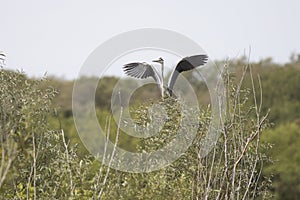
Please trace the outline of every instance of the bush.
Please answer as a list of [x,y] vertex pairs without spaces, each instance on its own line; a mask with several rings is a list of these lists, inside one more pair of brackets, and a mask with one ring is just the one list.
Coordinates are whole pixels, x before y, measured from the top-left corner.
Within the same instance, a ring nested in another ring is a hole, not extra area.
[[[250,93],[256,93],[254,85],[250,88],[246,89],[241,88],[242,83],[247,71],[246,69],[239,85],[234,84],[228,74],[224,77],[227,81],[227,108],[224,120],[225,124],[222,134],[217,143],[210,154],[204,158],[199,158],[199,154],[201,150],[200,142],[206,134],[210,119],[210,111],[201,110],[201,116],[195,116],[200,124],[198,132],[193,144],[178,160],[171,165],[163,169],[154,172],[142,174],[135,174],[116,171],[110,174],[110,179],[105,186],[105,188],[102,198],[107,199],[115,198],[122,199],[230,199],[269,199],[273,196],[268,190],[271,184],[271,182],[268,176],[262,176],[262,168],[265,163],[269,162],[269,158],[260,151],[268,147],[260,143],[261,132],[268,126],[266,121],[268,114],[262,115],[260,111],[259,99],[249,99]],[[159,104],[166,104],[168,115],[168,119],[163,129],[158,136],[153,137],[143,140],[139,150],[144,150],[149,151],[158,149],[167,144],[169,140],[173,137],[178,128],[177,122],[182,117],[177,114],[179,109],[174,100],[170,99],[166,99]],[[139,125],[148,120],[147,113],[152,104],[147,106],[143,105],[134,112],[135,119]],[[254,103],[249,107],[249,102]],[[253,79],[250,72],[250,79]]]
[[[52,88],[48,88],[44,90],[40,90],[39,87],[40,83],[46,80],[30,80],[22,72],[13,72],[0,69],[0,80],[1,84],[0,91],[0,99],[1,103],[0,116],[0,147],[1,153],[0,182],[0,187],[2,191],[7,191],[9,187],[13,188],[17,186],[16,182],[19,176],[25,176],[24,171],[28,170],[27,165],[32,161],[36,160],[37,156],[33,150],[37,147],[36,146],[43,136],[43,134],[49,130],[47,124],[47,116],[51,109],[51,102],[57,92]],[[32,184],[31,180],[29,183]]]
[[[76,146],[71,146],[69,141],[65,137],[63,130],[50,130],[47,118],[51,109],[51,101],[56,92],[50,88],[41,91],[38,86],[42,80],[28,80],[23,73],[14,73],[1,70],[0,78],[4,86],[1,89],[1,144],[2,160],[0,172],[2,182],[1,187],[2,196],[6,199],[18,198],[23,199],[83,199],[190,199],[268,199],[272,197],[267,190],[270,186],[269,178],[261,175],[263,163],[269,161],[267,157],[259,151],[263,147],[260,142],[260,136],[263,129],[267,127],[266,119],[268,113],[261,115],[259,102],[256,98],[253,105],[249,106],[249,95],[256,92],[253,85],[248,89],[242,89],[241,85],[246,72],[237,86],[231,80],[228,73],[224,75],[227,87],[227,97],[226,114],[222,119],[226,125],[222,128],[221,136],[210,153],[204,158],[198,156],[201,150],[201,142],[205,136],[211,119],[209,106],[206,110],[201,110],[200,115],[195,115],[193,120],[199,122],[199,129],[192,145],[180,158],[169,166],[157,171],[149,173],[137,174],[111,170],[89,156],[79,157]],[[158,103],[167,107],[168,119],[160,134],[141,141],[137,151],[149,151],[157,149],[167,144],[178,128],[178,123],[181,119],[180,109],[176,100],[170,98]],[[147,126],[146,122],[140,119],[148,120],[147,113],[152,104],[139,107],[134,113],[136,122],[143,126]],[[119,136],[114,132],[110,134]]]

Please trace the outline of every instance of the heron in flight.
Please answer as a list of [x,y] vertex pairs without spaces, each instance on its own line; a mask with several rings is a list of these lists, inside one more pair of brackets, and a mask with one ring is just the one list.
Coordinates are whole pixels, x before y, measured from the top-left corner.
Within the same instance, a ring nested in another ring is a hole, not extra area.
[[[164,60],[160,57],[159,59],[151,61],[161,64],[161,75],[154,66],[149,64],[145,62],[136,62],[125,64],[123,68],[124,72],[129,76],[136,78],[144,79],[150,77],[152,77],[157,83],[160,89],[162,98],[164,98]],[[177,79],[178,75],[182,72],[191,70],[195,68],[203,65],[207,63],[208,56],[206,55],[194,55],[192,56],[186,57],[179,61],[172,73],[172,75],[171,75],[168,83],[167,90],[170,96],[174,95],[173,94],[173,88]]]

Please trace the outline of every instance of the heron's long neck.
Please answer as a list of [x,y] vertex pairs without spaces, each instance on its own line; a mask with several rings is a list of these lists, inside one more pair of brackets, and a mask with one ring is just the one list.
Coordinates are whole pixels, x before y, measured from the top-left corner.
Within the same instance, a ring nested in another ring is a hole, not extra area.
[[161,85],[161,91],[162,95],[161,93],[163,99],[164,95],[164,63],[162,63],[161,66],[161,75],[162,79],[161,82],[162,80]]

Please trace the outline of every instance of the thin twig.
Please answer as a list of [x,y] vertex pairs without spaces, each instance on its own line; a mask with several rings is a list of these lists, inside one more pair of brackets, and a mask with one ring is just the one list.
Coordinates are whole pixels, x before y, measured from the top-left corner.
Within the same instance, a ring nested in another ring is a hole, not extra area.
[[35,139],[35,135],[33,131],[32,136],[33,152],[33,185],[34,189],[33,187],[34,191],[34,200],[36,200],[36,160],[37,160],[36,156],[36,152]]
[[[2,171],[0,182],[0,188],[1,188],[3,184],[9,170],[11,166],[13,160],[14,160],[16,152],[16,145],[14,145],[14,141],[8,136],[6,139],[7,150],[7,154],[8,160],[6,166],[5,165],[5,161],[4,159],[3,166],[4,171]],[[2,136],[1,138],[3,139]],[[2,150],[4,150],[3,148]]]
[[65,149],[67,162],[68,166],[69,175],[70,179],[70,195],[73,196],[73,177],[72,173],[70,160],[69,155],[68,145],[65,140],[64,132],[65,131],[61,130],[62,138]]
[[211,167],[210,168],[208,181],[205,194],[205,200],[207,200],[209,198],[210,188],[211,180],[213,172],[215,159],[216,153],[216,147],[214,147],[213,150],[213,154],[211,163]]
[[120,115],[118,125],[117,132],[115,140],[115,143],[111,154],[110,159],[106,173],[106,174],[102,183],[102,186],[100,191],[98,195],[98,199],[101,199],[102,193],[103,195],[104,187],[105,185],[107,180],[111,165],[115,155],[115,153],[117,146],[119,138],[121,122],[121,120],[123,112],[123,107],[121,107],[120,111]]

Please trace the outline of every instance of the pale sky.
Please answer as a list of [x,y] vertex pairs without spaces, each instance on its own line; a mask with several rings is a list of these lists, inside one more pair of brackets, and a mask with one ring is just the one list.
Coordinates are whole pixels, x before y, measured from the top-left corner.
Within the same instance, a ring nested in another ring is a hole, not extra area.
[[77,77],[78,71],[89,54],[103,42],[118,34],[140,28],[161,28],[179,32],[200,44],[213,60],[227,58],[232,59],[244,55],[244,51],[251,47],[251,59],[256,61],[262,58],[271,57],[277,62],[287,62],[292,52],[300,53],[300,0],[254,0],[250,1],[234,0],[219,1],[213,0],[202,1],[198,0],[183,1],[167,0],[128,0],[86,1],[70,0],[66,1],[58,0],[45,1],[31,0],[22,1],[10,0],[1,0],[0,15],[0,49],[7,55],[6,68],[15,69],[23,69],[29,76],[42,76],[45,72],[49,74],[70,79]]

